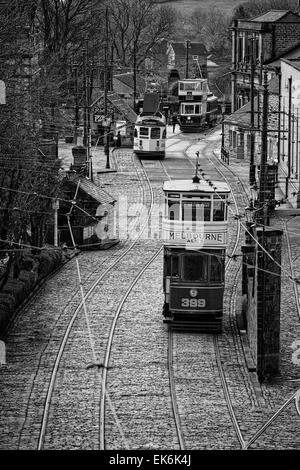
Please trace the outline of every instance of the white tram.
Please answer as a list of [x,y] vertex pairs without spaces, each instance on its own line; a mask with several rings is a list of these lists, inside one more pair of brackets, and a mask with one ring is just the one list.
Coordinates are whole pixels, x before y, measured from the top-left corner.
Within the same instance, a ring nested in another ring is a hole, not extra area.
[[158,93],[146,93],[144,97],[143,111],[138,116],[135,124],[134,133],[134,144],[133,151],[139,156],[150,156],[164,158],[165,156],[166,128],[166,117],[159,111],[160,103],[160,99]]
[[225,258],[227,243],[227,202],[230,190],[226,183],[217,181],[212,182],[200,181],[196,174],[192,181],[188,180],[181,180],[165,181],[163,188],[165,198],[163,222],[164,264],[164,280],[163,285],[165,298],[163,311],[164,321],[181,328],[196,329],[200,331],[209,331],[220,332],[222,328],[223,301],[225,266]]

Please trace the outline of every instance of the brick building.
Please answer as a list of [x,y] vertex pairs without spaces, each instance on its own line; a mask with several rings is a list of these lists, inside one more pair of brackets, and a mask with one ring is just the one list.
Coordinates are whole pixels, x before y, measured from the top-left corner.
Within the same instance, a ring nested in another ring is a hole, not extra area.
[[270,11],[258,17],[251,19],[234,20],[232,28],[232,70],[231,74],[232,90],[232,113],[249,101],[250,97],[251,65],[251,57],[253,57],[254,82],[255,86],[262,85],[263,75],[263,66],[275,61],[300,44],[300,16],[288,10],[270,10]]

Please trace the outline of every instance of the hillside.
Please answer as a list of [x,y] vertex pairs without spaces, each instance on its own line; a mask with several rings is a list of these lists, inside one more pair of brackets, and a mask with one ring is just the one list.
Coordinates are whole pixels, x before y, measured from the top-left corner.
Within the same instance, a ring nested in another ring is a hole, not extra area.
[[157,2],[162,4],[171,6],[179,10],[182,14],[190,13],[194,10],[200,7],[204,9],[210,9],[213,5],[220,9],[224,11],[224,13],[230,15],[235,7],[239,4],[244,2],[241,0],[172,0],[174,1],[157,0]]

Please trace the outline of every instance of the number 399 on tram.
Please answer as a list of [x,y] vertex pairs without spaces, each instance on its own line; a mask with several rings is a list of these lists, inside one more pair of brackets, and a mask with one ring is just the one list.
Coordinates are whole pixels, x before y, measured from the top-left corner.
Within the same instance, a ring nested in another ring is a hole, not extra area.
[[196,177],[192,180],[180,180],[166,181],[163,186],[164,196],[164,212],[162,224],[164,251],[164,277],[163,281],[164,297],[164,305],[163,309],[164,321],[182,329],[189,329],[206,332],[210,331],[221,332],[222,328],[223,302],[226,248],[228,241],[227,203],[230,191],[228,185],[223,182],[206,182]]

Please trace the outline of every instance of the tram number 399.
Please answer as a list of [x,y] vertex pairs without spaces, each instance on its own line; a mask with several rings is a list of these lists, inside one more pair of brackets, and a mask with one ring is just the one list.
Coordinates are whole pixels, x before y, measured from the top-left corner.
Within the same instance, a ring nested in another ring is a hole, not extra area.
[[206,300],[204,299],[194,299],[182,298],[181,301],[181,306],[183,307],[200,308],[204,308],[206,305]]

